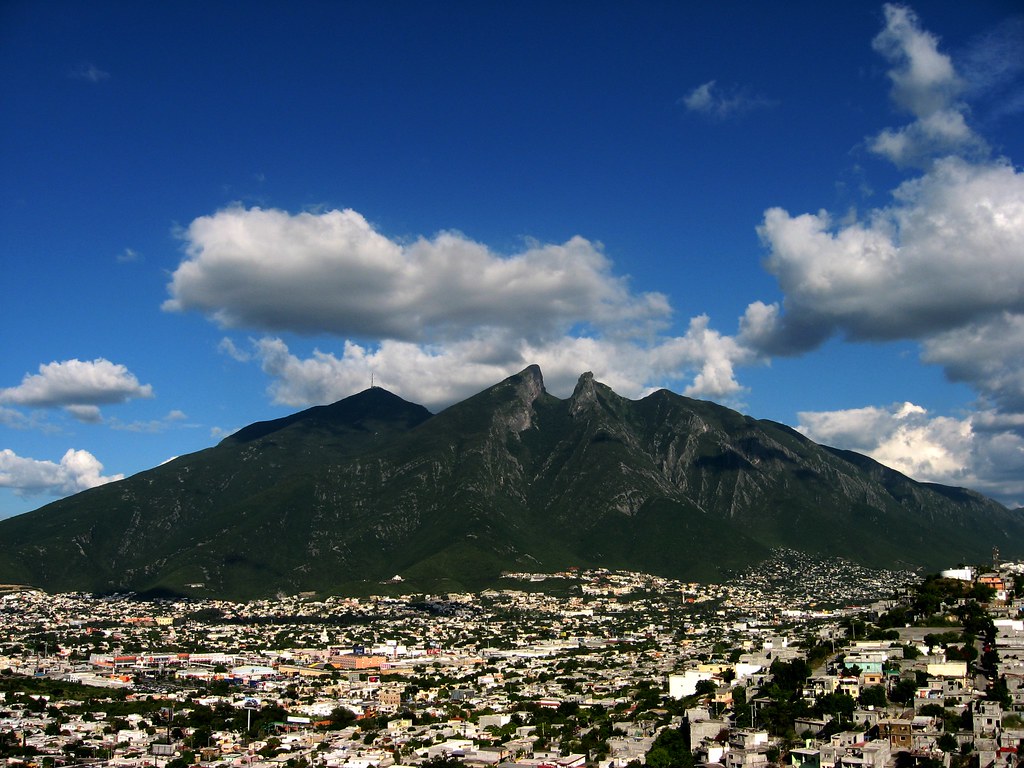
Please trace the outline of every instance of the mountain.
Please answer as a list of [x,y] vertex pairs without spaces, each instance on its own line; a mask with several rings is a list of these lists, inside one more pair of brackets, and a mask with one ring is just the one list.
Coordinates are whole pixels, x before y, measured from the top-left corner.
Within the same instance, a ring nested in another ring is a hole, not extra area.
[[0,582],[30,583],[51,590],[130,590],[245,598],[285,591],[379,592],[379,582],[400,574],[405,590],[475,589],[495,582],[503,571],[545,571],[571,566],[625,568],[692,580],[710,579],[761,560],[778,545],[818,555],[844,557],[875,567],[936,567],[987,560],[994,545],[1007,557],[1024,556],[1024,516],[969,490],[918,483],[861,455],[818,445],[788,427],[662,390],[636,401],[626,400],[584,373],[570,399],[558,399],[545,391],[539,367],[532,367],[436,415],[379,388],[286,417],[249,425],[216,446],[0,522]]

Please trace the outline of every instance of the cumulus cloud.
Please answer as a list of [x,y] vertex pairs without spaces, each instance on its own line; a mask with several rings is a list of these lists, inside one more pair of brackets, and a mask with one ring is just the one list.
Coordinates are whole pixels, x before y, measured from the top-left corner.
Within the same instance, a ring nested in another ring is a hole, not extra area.
[[0,403],[40,408],[59,407],[71,408],[73,416],[88,419],[99,412],[82,407],[121,403],[136,398],[148,398],[154,396],[151,385],[142,385],[126,366],[100,358],[92,361],[83,361],[76,359],[39,365],[39,374],[26,374],[20,385],[0,390]]
[[793,216],[778,207],[767,211],[758,232],[770,251],[766,263],[786,296],[781,306],[753,302],[741,323],[744,342],[769,354],[794,354],[812,349],[836,333],[853,340],[919,339],[953,329],[1003,311],[1024,312],[1024,187],[1024,176],[1006,161],[975,165],[954,157],[939,161],[929,173],[903,183],[893,194],[894,203],[848,225],[836,226],[826,212]]
[[968,126],[964,115],[956,110],[949,109],[932,113],[904,127],[883,129],[871,142],[870,147],[873,151],[886,157],[898,166],[913,166],[926,165],[937,155],[948,153],[980,153],[986,149],[985,144]]
[[19,456],[9,449],[1,449],[0,454],[0,487],[10,488],[19,496],[51,495],[59,497],[65,496],[124,478],[122,474],[107,476],[102,475],[103,466],[95,456],[84,450],[69,449],[58,463],[46,460],[38,460]]
[[651,392],[650,380],[691,380],[685,391],[689,396],[729,400],[743,391],[735,377],[734,366],[751,360],[751,354],[732,339],[711,329],[705,316],[694,318],[683,336],[665,338],[649,345],[639,345],[626,340],[568,336],[538,344],[523,340],[511,347],[498,335],[433,346],[386,340],[371,348],[347,340],[341,356],[318,350],[304,358],[293,354],[282,338],[264,337],[252,343],[253,354],[271,380],[269,391],[276,403],[297,407],[331,402],[369,387],[372,375],[374,383],[436,411],[471,395],[535,362],[543,368],[547,390],[561,397],[570,395],[582,370],[594,370],[599,379],[626,397],[638,397]]
[[785,295],[781,303],[751,302],[741,322],[741,341],[764,355],[797,354],[809,351],[836,334],[855,341],[906,339],[922,340],[974,324],[982,324],[1003,312],[1018,313],[1024,310],[1024,175],[1007,159],[981,159],[985,145],[966,123],[964,104],[957,100],[966,86],[933,34],[921,29],[917,17],[908,7],[885,5],[886,26],[872,43],[891,63],[892,100],[916,119],[907,126],[885,129],[874,138],[871,147],[898,164],[921,160],[926,169],[896,187],[890,204],[836,223],[826,211],[793,215],[778,207],[766,211],[758,232],[769,253],[766,264]]
[[337,336],[343,352],[317,350],[305,359],[292,354],[283,340],[268,335],[245,347],[225,336],[218,349],[239,363],[255,359],[272,379],[271,392],[276,402],[293,406],[329,402],[367,387],[372,371],[379,385],[433,407],[449,404],[533,363],[540,363],[552,382],[560,382],[562,365],[572,365],[569,392],[581,370],[592,370],[612,387],[620,382],[627,392],[642,392],[653,381],[678,381],[693,396],[728,398],[740,392],[734,366],[753,358],[749,350],[710,328],[707,317],[695,318],[683,336],[666,334],[672,311],[663,293],[631,291],[627,278],[614,274],[611,262],[596,244],[577,236],[562,244],[529,243],[522,251],[506,257],[458,233],[447,232],[405,243],[381,235],[355,210],[292,214],[282,211],[234,207],[194,221],[185,234],[187,255],[172,276],[166,310],[201,310],[222,326]]
[[723,92],[714,79],[696,87],[685,96],[680,101],[688,110],[716,120],[722,120],[741,115],[759,108],[773,106],[774,102],[768,99],[750,94],[745,88],[734,87]]
[[798,430],[817,442],[858,451],[917,480],[971,488],[983,492],[1011,507],[1024,505],[1024,439],[1018,431],[1024,420],[1008,420],[990,411],[973,414],[960,418],[933,416],[922,407],[909,403],[896,403],[886,407],[870,407],[822,412],[800,412]]
[[378,233],[361,214],[351,210],[293,214],[284,211],[234,207],[194,220],[185,233],[187,257],[173,273],[165,309],[173,311],[195,310],[205,313],[225,328],[250,327],[274,332],[327,333],[347,337],[436,342],[462,340],[486,328],[525,338],[551,337],[583,323],[615,333],[644,334],[665,326],[670,310],[664,294],[631,292],[626,279],[612,274],[611,263],[597,245],[578,236],[561,245],[532,243],[520,253],[505,257],[458,233],[449,232],[403,244]]

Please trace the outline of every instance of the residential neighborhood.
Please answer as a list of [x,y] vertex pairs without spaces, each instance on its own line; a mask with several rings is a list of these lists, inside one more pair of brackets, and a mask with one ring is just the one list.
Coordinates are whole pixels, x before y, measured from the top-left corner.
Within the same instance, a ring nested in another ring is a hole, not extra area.
[[306,594],[242,603],[117,595],[51,594],[11,585],[0,591],[0,766],[301,766],[548,766],[552,768],[701,765],[741,768],[775,765],[804,768],[938,766],[1014,767],[1024,739],[1024,564],[994,562],[984,567],[955,566],[936,576],[884,571],[779,549],[770,560],[721,584],[684,583],[645,574],[605,570],[507,574],[500,586],[480,593],[347,597]]

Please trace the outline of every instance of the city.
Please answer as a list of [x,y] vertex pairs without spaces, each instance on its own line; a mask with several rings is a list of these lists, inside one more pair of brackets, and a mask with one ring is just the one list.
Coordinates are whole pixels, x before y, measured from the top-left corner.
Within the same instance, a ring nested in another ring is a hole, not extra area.
[[958,765],[1014,766],[1024,732],[1024,604],[1019,587],[1024,565],[951,569],[940,578],[864,568],[781,549],[768,561],[718,585],[684,583],[643,574],[603,570],[506,574],[505,585],[479,593],[356,598],[306,594],[245,603],[210,600],[144,600],[132,595],[49,594],[10,586],[0,599],[0,765],[228,765],[263,766],[520,765],[532,767],[720,765],[736,768],[774,764],[812,768]]

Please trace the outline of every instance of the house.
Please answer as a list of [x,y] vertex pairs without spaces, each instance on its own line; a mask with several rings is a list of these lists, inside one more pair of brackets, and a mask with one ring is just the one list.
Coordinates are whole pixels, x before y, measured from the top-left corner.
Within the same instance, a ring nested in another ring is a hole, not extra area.
[[913,730],[911,721],[899,718],[880,719],[878,723],[879,733],[879,738],[888,740],[894,751],[909,751],[913,745]]
[[1001,706],[998,702],[988,701],[977,701],[973,715],[973,731],[976,737],[995,737],[999,734],[1003,714]]
[[809,717],[803,717],[801,718],[796,718],[794,722],[794,729],[797,734],[802,736],[808,733],[815,737],[822,732],[827,725],[828,721],[824,719],[813,718]]
[[789,751],[789,765],[795,768],[820,768],[821,764],[820,750],[816,748],[808,747],[802,748],[795,748]]

